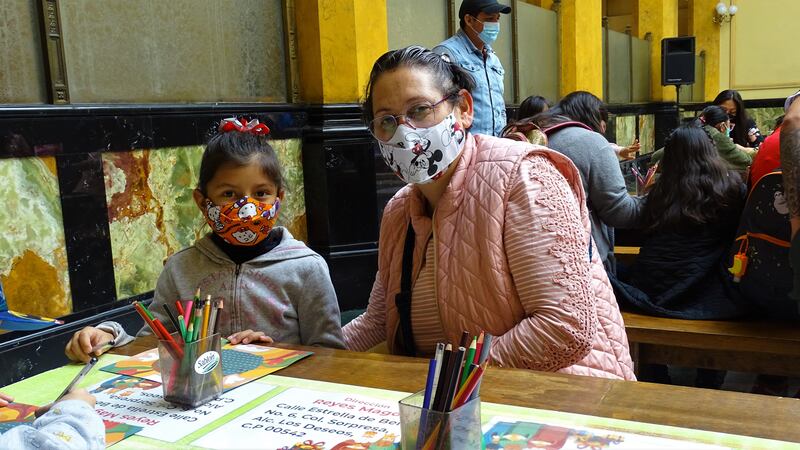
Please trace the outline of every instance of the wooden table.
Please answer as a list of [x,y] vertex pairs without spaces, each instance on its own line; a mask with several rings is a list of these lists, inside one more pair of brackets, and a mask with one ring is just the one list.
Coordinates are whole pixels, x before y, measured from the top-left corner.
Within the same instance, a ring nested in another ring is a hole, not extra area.
[[793,324],[761,321],[732,321],[690,320],[657,317],[627,312],[622,312],[633,359],[640,364],[665,364],[686,367],[696,367],[790,376],[800,376],[800,328]]
[[[590,415],[788,441],[800,442],[800,428],[793,426],[800,413],[800,400],[730,392],[633,382],[513,369],[490,368],[485,375],[481,396],[484,401],[534,408]],[[304,359],[277,373],[282,376],[410,392],[423,389],[428,360],[388,355],[286,345],[275,345],[279,347],[312,350],[315,356]],[[147,336],[112,352],[117,354],[132,355],[156,347],[156,339]]]

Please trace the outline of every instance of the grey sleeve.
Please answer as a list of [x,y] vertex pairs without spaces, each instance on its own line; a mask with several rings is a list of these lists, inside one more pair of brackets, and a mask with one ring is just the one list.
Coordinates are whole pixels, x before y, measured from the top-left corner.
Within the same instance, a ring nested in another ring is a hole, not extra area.
[[49,411],[29,425],[21,425],[13,428],[0,437],[0,448],[52,450],[61,449],[84,449],[99,450],[105,448],[105,427],[102,421],[91,406],[85,402],[78,400],[65,400],[54,405]]
[[[167,266],[166,265],[158,279],[154,295],[154,300],[149,304],[148,309],[152,315],[160,321],[170,333],[177,331],[163,309],[162,305],[173,302],[179,298],[178,291],[171,276]],[[115,347],[125,345],[132,341],[134,337],[128,334],[124,328],[119,323],[112,321],[106,321],[96,327],[115,335]],[[135,336],[138,337],[151,335],[152,332],[147,324],[144,324]]]
[[345,348],[341,325],[340,311],[336,294],[330,278],[328,267],[324,259],[319,256],[314,256],[313,263],[309,265],[304,275],[302,292],[293,296],[297,310],[301,341],[302,345],[316,345],[325,347],[341,349]]
[[638,228],[643,203],[642,198],[632,196],[628,193],[616,154],[610,144],[605,143],[602,147],[594,151],[591,156],[592,161],[587,182],[589,192],[585,193],[589,199],[590,209],[595,212],[604,223],[614,228]]

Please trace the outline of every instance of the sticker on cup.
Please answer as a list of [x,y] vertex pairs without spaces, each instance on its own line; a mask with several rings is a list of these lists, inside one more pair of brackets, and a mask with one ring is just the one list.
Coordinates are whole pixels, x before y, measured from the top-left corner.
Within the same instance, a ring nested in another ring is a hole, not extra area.
[[214,351],[208,351],[200,356],[197,360],[194,365],[194,370],[199,374],[203,375],[213,371],[215,367],[219,364],[220,356],[218,352]]

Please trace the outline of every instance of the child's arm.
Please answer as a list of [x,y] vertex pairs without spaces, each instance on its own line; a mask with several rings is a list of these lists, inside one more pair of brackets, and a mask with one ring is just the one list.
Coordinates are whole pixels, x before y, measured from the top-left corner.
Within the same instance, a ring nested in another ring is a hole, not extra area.
[[[125,346],[135,338],[128,334],[121,324],[114,321],[105,321],[94,327],[87,327],[75,333],[65,349],[66,356],[73,361],[88,361],[90,357],[89,353],[93,347],[113,339],[114,343],[113,347]],[[155,318],[159,319],[164,326],[171,332],[175,330],[162,308],[161,304],[173,302],[179,298],[177,290],[168,270],[169,260],[158,280],[153,301],[148,308]],[[152,334],[146,323],[135,336],[144,336]],[[109,347],[97,351],[96,357]]]
[[105,427],[101,419],[94,411],[94,397],[90,395],[84,390],[77,390],[67,395],[47,412],[30,425],[23,425],[13,428],[0,437],[0,448],[29,449],[105,449]]
[[321,256],[315,255],[304,276],[303,291],[297,298],[297,312],[299,321],[301,342],[305,345],[315,345],[332,348],[345,348],[341,327],[340,313],[337,298],[330,277],[327,265]]

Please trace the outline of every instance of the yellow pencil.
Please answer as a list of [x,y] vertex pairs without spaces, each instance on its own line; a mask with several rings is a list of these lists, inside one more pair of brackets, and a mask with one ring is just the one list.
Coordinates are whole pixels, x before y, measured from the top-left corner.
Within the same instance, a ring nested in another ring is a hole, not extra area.
[[208,295],[204,303],[203,310],[203,319],[201,331],[201,339],[205,339],[208,335],[208,325],[210,313],[211,295]]

